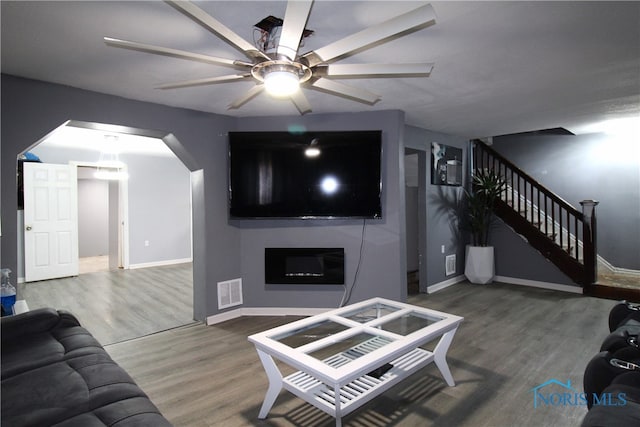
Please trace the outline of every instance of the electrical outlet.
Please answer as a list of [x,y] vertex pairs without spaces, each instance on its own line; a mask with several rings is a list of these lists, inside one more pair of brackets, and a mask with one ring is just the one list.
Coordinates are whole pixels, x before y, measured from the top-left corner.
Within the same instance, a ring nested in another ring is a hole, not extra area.
[[442,245],[441,248],[441,253],[444,254],[445,254],[445,245]]
[[144,242],[144,246],[147,247],[151,244],[150,243],[149,240],[145,240]]

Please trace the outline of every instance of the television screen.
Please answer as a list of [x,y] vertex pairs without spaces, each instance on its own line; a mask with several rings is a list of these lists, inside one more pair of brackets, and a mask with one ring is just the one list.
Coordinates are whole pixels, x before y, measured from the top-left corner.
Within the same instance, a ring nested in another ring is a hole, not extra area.
[[229,174],[229,201],[231,218],[381,218],[381,131],[345,131],[341,132],[309,132],[299,133],[277,132],[229,132],[230,169]]

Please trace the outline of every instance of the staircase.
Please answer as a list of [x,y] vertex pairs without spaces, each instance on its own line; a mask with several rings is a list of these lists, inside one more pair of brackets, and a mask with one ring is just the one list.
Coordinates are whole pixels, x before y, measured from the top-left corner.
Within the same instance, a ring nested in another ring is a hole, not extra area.
[[597,202],[589,200],[581,202],[582,211],[578,210],[539,183],[497,152],[479,140],[474,140],[472,144],[471,167],[472,174],[482,170],[491,170],[503,177],[507,184],[495,206],[496,215],[500,218],[516,232],[522,236],[536,249],[575,282],[589,289],[597,280],[596,222],[595,209]]

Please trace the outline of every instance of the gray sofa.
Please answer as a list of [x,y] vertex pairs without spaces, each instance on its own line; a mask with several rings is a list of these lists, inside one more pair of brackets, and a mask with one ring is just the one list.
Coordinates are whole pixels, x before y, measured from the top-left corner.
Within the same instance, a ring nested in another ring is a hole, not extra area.
[[162,427],[171,425],[128,374],[115,363],[100,344],[70,313],[47,308],[35,310],[1,319],[1,425],[15,427],[28,426],[91,427],[105,426],[124,427],[145,426]]

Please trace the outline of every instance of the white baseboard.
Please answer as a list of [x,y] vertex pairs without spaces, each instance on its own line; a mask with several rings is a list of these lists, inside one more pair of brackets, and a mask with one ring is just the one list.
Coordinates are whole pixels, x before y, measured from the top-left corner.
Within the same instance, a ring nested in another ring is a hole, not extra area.
[[599,255],[598,256],[598,261],[599,265],[604,267],[612,273],[617,274],[623,274],[636,276],[640,277],[640,270],[635,270],[617,267],[613,265]]
[[184,258],[182,259],[167,260],[161,261],[152,262],[133,264],[129,264],[129,269],[136,269],[154,267],[161,266],[165,266],[178,264],[189,263],[193,261],[192,258]]
[[628,275],[632,275],[640,278],[640,270],[625,269],[625,268],[614,267],[614,273],[616,273]]
[[275,307],[244,307],[228,311],[207,317],[206,320],[207,325],[212,325],[244,316],[310,316],[320,314],[336,308],[305,308],[287,307],[283,308]]
[[435,284],[427,287],[427,294],[431,294],[463,281],[467,279],[464,275],[460,275],[455,277]]
[[527,286],[540,288],[560,291],[581,294],[583,293],[583,288],[578,286],[574,286],[568,285],[537,281],[510,277],[500,276],[496,276],[494,280],[498,282],[510,284]]

